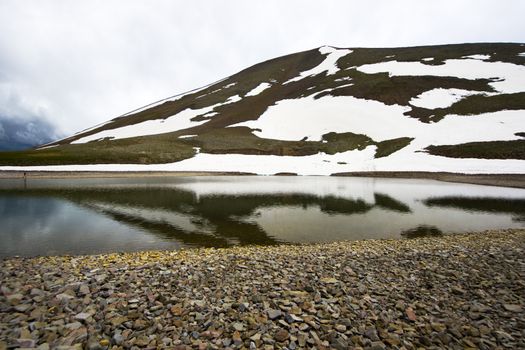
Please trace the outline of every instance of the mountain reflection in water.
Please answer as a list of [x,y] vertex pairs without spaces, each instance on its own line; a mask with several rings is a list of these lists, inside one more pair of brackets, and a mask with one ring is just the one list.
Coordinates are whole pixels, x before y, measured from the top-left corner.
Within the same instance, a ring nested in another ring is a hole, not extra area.
[[226,247],[234,245],[293,243],[380,238],[394,238],[509,227],[522,227],[525,214],[525,190],[473,185],[445,183],[428,180],[316,177],[237,177],[140,178],[28,180],[26,185],[14,180],[0,182],[0,216],[2,222],[0,255],[74,254],[149,249],[175,249],[181,247]]

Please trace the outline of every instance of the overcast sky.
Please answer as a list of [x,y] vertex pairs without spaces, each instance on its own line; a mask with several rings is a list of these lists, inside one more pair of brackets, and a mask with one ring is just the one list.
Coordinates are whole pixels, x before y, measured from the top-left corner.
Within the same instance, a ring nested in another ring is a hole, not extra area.
[[406,0],[402,1],[384,0],[343,1],[269,0],[260,1],[236,0],[179,1],[145,0],[141,1],[125,0],[78,1],[72,0],[0,0],[0,129],[3,121],[9,120],[12,125],[38,121],[58,128],[54,134],[70,134],[104,121],[156,100],[198,87],[232,74],[248,66],[273,57],[317,47],[325,44],[342,47],[412,46],[417,45],[471,42],[525,42],[525,0]]

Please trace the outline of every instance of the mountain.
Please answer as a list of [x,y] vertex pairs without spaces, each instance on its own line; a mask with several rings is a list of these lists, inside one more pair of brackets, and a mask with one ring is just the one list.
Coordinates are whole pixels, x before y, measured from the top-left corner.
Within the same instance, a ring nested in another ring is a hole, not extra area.
[[236,171],[264,174],[286,172],[323,175],[354,171],[443,171],[467,173],[525,173],[525,44],[489,43],[397,48],[338,48],[326,46],[265,61],[210,85],[156,102],[64,139],[30,151],[0,153],[0,169],[97,170]]

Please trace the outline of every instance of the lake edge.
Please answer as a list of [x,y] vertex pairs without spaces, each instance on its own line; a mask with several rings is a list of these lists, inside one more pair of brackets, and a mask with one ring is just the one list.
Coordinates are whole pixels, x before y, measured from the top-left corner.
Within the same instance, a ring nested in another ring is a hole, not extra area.
[[[336,173],[328,176],[322,175],[302,175],[299,177],[361,177],[384,178],[419,179],[429,179],[447,182],[472,184],[504,187],[521,188],[525,188],[525,174],[470,174],[443,172],[410,172],[401,171],[397,172],[360,172]],[[299,176],[291,173],[277,173],[273,175],[258,175],[253,173],[233,172],[197,172],[141,171],[126,171],[118,172],[110,171],[106,172],[102,171],[38,171],[2,170],[0,173],[0,180],[7,179],[33,178],[45,179],[64,178],[129,178],[152,177],[180,177],[203,176],[252,176],[261,177],[284,176]]]

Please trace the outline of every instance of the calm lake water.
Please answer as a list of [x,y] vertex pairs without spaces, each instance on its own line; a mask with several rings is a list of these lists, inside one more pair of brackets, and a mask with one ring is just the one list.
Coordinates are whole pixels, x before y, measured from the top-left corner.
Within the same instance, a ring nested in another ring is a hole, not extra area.
[[231,176],[225,177],[169,177],[85,179],[56,179],[0,180],[0,257],[17,255],[24,256],[59,254],[78,254],[159,249],[177,249],[183,247],[222,247],[253,244],[270,245],[280,243],[321,242],[378,238],[401,238],[500,228],[525,228],[525,190],[519,189],[439,182],[430,180],[326,177],[272,177]]

